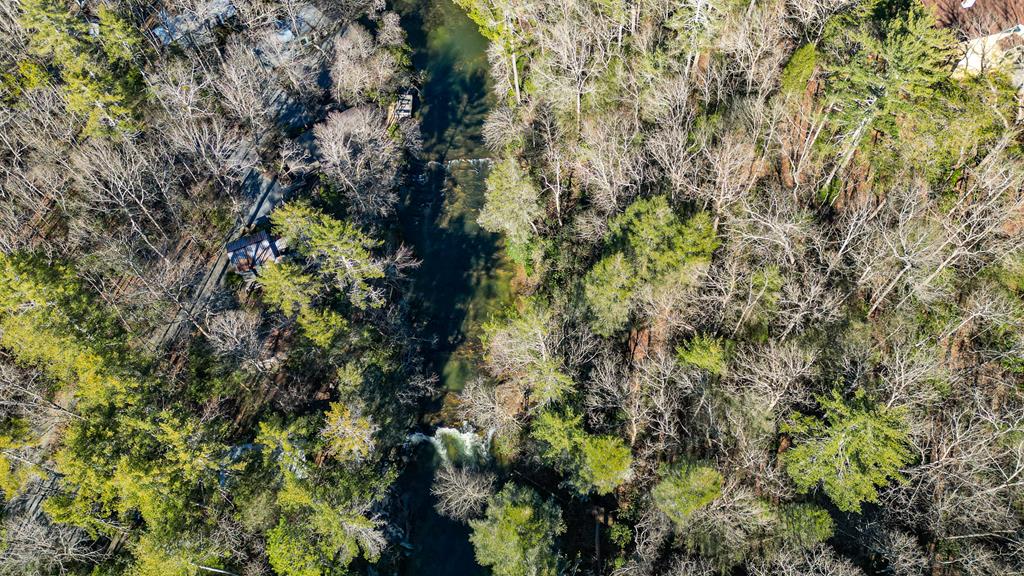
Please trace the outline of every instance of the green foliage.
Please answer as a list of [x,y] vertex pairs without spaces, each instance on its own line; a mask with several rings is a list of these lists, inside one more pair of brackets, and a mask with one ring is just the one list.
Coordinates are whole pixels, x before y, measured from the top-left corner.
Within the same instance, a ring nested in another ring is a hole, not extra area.
[[655,506],[679,527],[686,527],[689,517],[697,510],[703,508],[721,495],[723,478],[714,468],[696,463],[687,462],[680,465],[663,471],[661,479],[652,491]]
[[588,305],[593,315],[591,326],[595,333],[602,335],[611,335],[624,327],[628,323],[632,307],[632,300],[636,282],[631,266],[624,253],[616,253],[600,260],[588,274],[585,281],[585,294]]
[[18,254],[0,257],[0,345],[12,353],[20,363],[37,366],[59,383],[72,389],[86,406],[120,397],[139,385],[137,378],[121,367],[127,356],[123,341],[124,336],[110,324],[110,316],[94,306],[90,298],[67,267],[60,265],[51,266],[33,256]]
[[[139,359],[126,351],[127,337],[111,323],[112,314],[93,300],[68,267],[21,254],[0,257],[0,345],[21,364],[37,366],[62,389],[74,393],[76,418],[68,421],[52,461],[60,476],[61,493],[44,501],[43,508],[54,521],[78,525],[94,535],[112,535],[116,525],[110,519],[142,519],[155,543],[186,524],[190,515],[197,513],[190,502],[219,468],[220,446],[208,438],[217,426],[203,424],[187,415],[175,401],[161,398],[159,409],[147,402],[164,394],[163,383],[149,377]],[[163,562],[155,554],[145,562]]]
[[804,44],[793,53],[782,72],[780,80],[781,91],[786,94],[799,95],[807,90],[807,85],[815,69],[818,54],[814,44]]
[[272,566],[279,574],[305,576],[344,573],[344,569],[359,555],[372,562],[378,558],[383,539],[377,522],[363,516],[364,510],[373,499],[379,498],[393,478],[391,473],[381,475],[379,471],[354,468],[335,471],[331,474],[315,473],[305,459],[312,442],[305,437],[306,424],[299,420],[287,426],[274,422],[261,422],[256,443],[261,446],[265,466],[274,471],[278,480],[275,504],[280,514],[276,526],[267,532],[267,553]]
[[629,479],[632,456],[630,449],[621,438],[613,436],[585,436],[582,441],[580,448],[581,457],[580,476],[581,481],[592,488],[598,494],[606,494],[610,493]]
[[0,490],[6,500],[10,501],[21,493],[27,482],[34,477],[41,475],[42,470],[33,465],[29,465],[7,455],[7,450],[14,451],[34,444],[28,422],[22,418],[9,418],[0,423],[3,429],[0,433]]
[[563,414],[553,410],[546,410],[538,415],[534,421],[531,430],[531,436],[541,444],[541,457],[548,462],[559,466],[572,460],[576,449],[584,432],[582,426],[582,416],[573,412]]
[[610,221],[606,243],[624,250],[640,278],[656,281],[673,279],[677,276],[689,277],[687,268],[697,263],[705,264],[718,244],[712,229],[710,216],[705,212],[697,213],[685,222],[681,221],[664,196],[657,196],[652,198],[638,200],[630,205],[623,213]]
[[887,407],[870,401],[862,390],[849,401],[844,399],[835,390],[830,397],[820,395],[817,399],[824,412],[824,419],[795,413],[783,427],[783,431],[793,435],[796,445],[781,456],[786,471],[802,493],[822,484],[825,492],[839,509],[848,512],[860,512],[862,502],[876,502],[878,497],[877,488],[894,480],[903,481],[899,470],[915,460],[910,445],[904,409]]
[[293,315],[310,306],[319,292],[319,286],[312,274],[306,274],[301,266],[295,263],[289,262],[278,263],[268,262],[265,267],[261,267],[259,283],[264,292],[262,296],[265,303],[277,308],[286,315]]
[[487,352],[486,359],[495,375],[523,386],[529,392],[531,402],[539,406],[544,406],[561,400],[573,387],[572,379],[564,372],[562,363],[549,341],[550,337],[551,312],[537,301],[530,300],[525,303],[521,310],[510,311],[502,318],[484,323],[482,341]]
[[[271,217],[275,232],[292,242],[296,250],[312,262],[321,275],[328,277],[333,283],[346,292],[350,303],[357,308],[380,307],[384,301],[371,285],[371,281],[385,277],[383,267],[373,256],[372,251],[381,244],[367,236],[350,223],[341,221],[331,217],[305,203],[296,202],[286,204],[274,210]],[[322,286],[319,291],[326,290]]]
[[331,454],[342,462],[361,461],[369,457],[373,447],[373,436],[376,428],[371,420],[352,410],[349,406],[342,403],[337,402],[331,404],[322,433]]
[[493,42],[499,42],[508,37],[510,31],[508,25],[509,16],[507,11],[509,6],[502,2],[493,0],[457,0],[455,3],[464,10],[473,22],[477,24],[480,32],[484,37]]
[[490,499],[485,518],[469,522],[473,532],[470,537],[475,550],[477,561],[484,566],[489,566],[495,576],[522,576],[528,574],[539,576],[553,576],[557,575],[558,555],[554,538],[564,531],[559,508],[553,500],[544,501],[538,494],[529,488],[508,484],[497,494]]
[[121,17],[107,5],[103,4],[98,7],[97,12],[99,19],[99,36],[98,40],[107,61],[111,64],[130,65],[135,57],[139,53],[141,45],[141,39],[133,26]]
[[15,69],[0,74],[0,100],[10,106],[16,106],[24,92],[47,85],[49,81],[49,75],[45,68],[32,61],[19,61]]
[[1003,137],[1007,115],[1016,113],[1018,91],[1006,78],[995,74],[978,77],[953,77],[942,92],[945,102],[919,121],[913,128],[927,137],[905,138],[901,143],[901,151],[904,155],[925,160],[926,175],[933,182],[948,181],[951,190],[956,188],[955,171],[963,170],[965,161],[964,150],[989,147]]
[[216,568],[222,568],[215,552],[199,550],[186,539],[178,538],[172,541],[166,541],[146,532],[132,548],[134,563],[128,572],[128,576],[150,576],[158,574],[162,576],[194,576],[208,572],[200,572],[199,565]]
[[39,366],[53,379],[72,388],[77,396],[87,405],[105,402],[125,395],[138,384],[131,377],[122,377],[104,354],[81,340],[69,327],[52,324],[53,317],[44,310],[30,310],[21,314],[9,316],[0,320],[0,344],[25,364]]
[[322,558],[316,553],[316,548],[309,546],[315,537],[306,527],[294,524],[282,518],[276,527],[269,531],[267,535],[267,556],[273,570],[281,576],[321,576],[323,572]]
[[524,172],[515,159],[505,158],[495,164],[486,181],[485,204],[478,218],[479,224],[488,231],[504,234],[512,252],[528,244],[535,231],[533,223],[543,215],[539,192],[527,173]]
[[62,0],[27,0],[22,3],[21,26],[29,32],[29,52],[50,60],[59,71],[64,84],[67,107],[71,113],[83,116],[86,120],[83,132],[86,136],[105,136],[121,134],[137,130],[138,105],[145,97],[141,74],[133,61],[141,45],[138,35],[132,26],[107,6],[98,8],[99,24],[98,38],[90,34],[86,22],[71,12]]
[[839,37],[836,45],[831,47],[839,58],[828,68],[830,94],[843,113],[842,118],[846,126],[855,127],[865,121],[871,128],[896,136],[900,117],[922,113],[936,94],[937,87],[947,75],[946,62],[954,41],[948,31],[937,29],[933,18],[927,9],[914,1],[907,11],[881,23],[863,15],[857,23],[846,22],[847,26],[836,33]]
[[345,330],[346,322],[342,317],[331,310],[315,307],[314,302],[326,289],[313,275],[304,273],[302,267],[294,263],[268,263],[261,268],[258,282],[263,290],[262,294],[265,302],[280,309],[287,316],[297,315],[297,321],[307,338],[319,347],[326,348],[331,344],[340,331]]
[[722,339],[706,335],[696,335],[676,350],[676,358],[680,364],[693,366],[718,376],[724,376],[728,370],[726,349]]
[[663,195],[651,198],[638,200],[629,206],[623,214],[611,220],[605,246],[612,252],[597,263],[584,280],[585,297],[593,316],[592,327],[598,335],[608,336],[624,328],[631,312],[636,292],[645,285],[657,290],[679,291],[689,286],[706,267],[717,244],[708,214],[701,212],[684,222],[680,220]]
[[[945,110],[942,91],[948,86],[948,63],[955,41],[949,30],[937,28],[929,10],[915,0],[907,9],[880,19],[865,7],[833,20],[826,35],[827,41],[823,47],[829,58],[827,82],[828,97],[835,110],[832,117],[848,148],[870,148],[869,158],[887,175],[899,158],[893,156],[891,143],[895,140],[904,145],[912,143],[926,132],[933,132],[935,138],[952,123],[959,123],[961,114],[936,122],[936,111]],[[876,131],[890,139],[879,145]],[[910,160],[919,162],[930,160],[926,156]],[[932,140],[926,137],[921,144]]]
[[74,487],[73,496],[48,500],[46,510],[56,520],[81,526],[100,533],[106,533],[113,528],[102,520],[112,515],[126,516],[137,510],[153,533],[168,536],[180,527],[195,510],[188,505],[190,497],[201,482],[211,477],[218,468],[220,447],[206,440],[198,422],[181,418],[166,411],[150,416],[124,406],[116,413],[91,413],[88,418],[73,423],[65,433],[64,444],[54,457],[66,486]]
[[582,417],[571,411],[564,413],[548,410],[538,415],[533,424],[530,435],[540,444],[542,460],[571,476],[571,482],[582,493],[608,494],[629,479],[632,456],[629,448],[621,438],[610,436],[597,436],[588,434],[582,427]]
[[777,513],[778,519],[776,536],[781,546],[787,548],[807,549],[830,538],[834,532],[834,523],[827,511],[813,504],[790,504],[781,506]]
[[21,4],[22,13],[20,25],[32,33],[29,50],[32,54],[62,61],[68,60],[86,49],[83,38],[88,36],[87,25],[71,14],[65,3],[58,0],[29,0]]

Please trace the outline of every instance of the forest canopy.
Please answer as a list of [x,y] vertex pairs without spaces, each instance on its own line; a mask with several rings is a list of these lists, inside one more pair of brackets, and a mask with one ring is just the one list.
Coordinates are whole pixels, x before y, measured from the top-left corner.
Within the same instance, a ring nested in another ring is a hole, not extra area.
[[492,574],[496,576],[993,576],[1024,574],[1024,61],[1013,3],[930,0],[198,0],[0,0],[0,575],[277,576]]

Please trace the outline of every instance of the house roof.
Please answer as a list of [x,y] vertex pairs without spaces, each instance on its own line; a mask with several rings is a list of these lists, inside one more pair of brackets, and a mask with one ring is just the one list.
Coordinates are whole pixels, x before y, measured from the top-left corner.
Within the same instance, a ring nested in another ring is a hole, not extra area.
[[924,4],[933,10],[939,25],[946,27],[955,28],[961,31],[969,38],[975,38],[1005,31],[1024,21],[1024,0],[977,0],[973,2],[961,0],[922,0]]
[[272,241],[269,235],[266,231],[261,231],[254,234],[240,238],[231,242],[226,245],[227,253],[236,252],[250,246],[260,244],[265,241],[269,243]]
[[999,69],[1007,73],[1012,84],[1019,89],[1024,85],[1024,65],[1019,48],[1024,45],[1024,25],[1019,24],[1008,30],[972,39],[964,43],[965,48],[963,58],[957,63],[957,72],[969,75],[978,75],[994,69]]
[[212,23],[223,23],[237,14],[237,9],[231,0],[209,0],[204,2],[197,3],[192,11],[175,14],[170,14],[166,10],[162,10],[157,14],[160,24],[151,31],[162,44],[167,45],[184,38],[189,44],[193,41],[201,44],[213,41],[213,36],[209,32],[208,26]]

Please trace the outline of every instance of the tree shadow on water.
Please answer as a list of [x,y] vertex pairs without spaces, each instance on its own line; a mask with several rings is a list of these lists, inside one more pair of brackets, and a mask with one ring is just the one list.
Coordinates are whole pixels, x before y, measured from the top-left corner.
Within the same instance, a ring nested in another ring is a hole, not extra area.
[[[466,352],[491,309],[503,304],[507,273],[503,271],[499,237],[480,228],[476,221],[484,200],[484,181],[488,167],[483,163],[460,163],[450,171],[448,161],[486,157],[480,132],[491,104],[485,42],[474,25],[450,0],[397,0],[393,6],[401,15],[412,51],[412,65],[423,74],[417,113],[425,146],[421,166],[411,166],[399,215],[404,243],[411,245],[421,264],[413,273],[412,315],[422,337],[434,343],[423,350],[431,371],[442,376],[445,388],[457,390],[476,371],[478,355]],[[406,519],[406,537],[412,550],[403,560],[399,574],[414,576],[474,576],[488,572],[476,564],[467,526],[436,514],[430,488],[438,462],[429,443],[417,445],[413,457],[396,484]],[[436,398],[422,407],[424,415],[438,411],[442,398]]]
[[[448,171],[449,161],[481,158],[486,155],[480,132],[491,105],[486,46],[475,25],[451,0],[399,0],[395,6],[402,18],[412,50],[412,64],[425,75],[420,94],[418,115],[424,142],[423,166],[412,168],[400,216],[405,241],[411,245],[422,264],[414,274],[416,320],[426,325],[422,336],[437,343],[426,350],[430,366],[440,376],[460,345],[473,335],[466,333],[466,319],[485,306],[490,286],[501,263],[499,238],[481,229],[475,222],[483,203],[486,166],[478,164]],[[447,388],[461,389],[461,382],[444,382]]]
[[[464,377],[452,379],[447,368],[460,348],[476,337],[479,326],[501,299],[502,291],[499,271],[502,265],[498,236],[481,229],[476,221],[482,198],[484,169],[470,181],[465,175],[458,179],[435,173],[424,185],[412,190],[405,208],[411,225],[407,230],[421,264],[413,274],[415,297],[414,309],[418,322],[423,323],[423,336],[434,341],[426,351],[428,361],[434,372],[445,377],[444,388],[451,390],[461,390]],[[426,409],[431,412],[439,406],[431,406]]]

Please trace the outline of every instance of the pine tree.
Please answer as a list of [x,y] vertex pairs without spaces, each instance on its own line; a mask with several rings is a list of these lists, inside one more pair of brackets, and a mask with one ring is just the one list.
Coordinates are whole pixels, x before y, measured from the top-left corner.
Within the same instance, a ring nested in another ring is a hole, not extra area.
[[543,500],[534,490],[509,483],[490,500],[485,518],[469,522],[473,531],[470,537],[479,563],[491,567],[494,576],[522,576],[528,574],[539,576],[553,576],[557,575],[558,559],[555,538],[564,531],[560,510],[553,500]]
[[801,492],[806,492],[821,484],[825,492],[839,509],[848,512],[860,512],[862,502],[875,502],[878,498],[877,488],[894,481],[902,481],[900,469],[914,461],[910,447],[904,409],[887,407],[870,401],[862,390],[850,400],[845,400],[834,390],[831,396],[819,396],[817,400],[824,412],[824,418],[794,414],[782,429],[794,437],[795,446],[784,453],[782,461],[786,471]]
[[662,479],[656,484],[651,493],[656,507],[679,527],[685,526],[691,514],[710,503],[721,495],[723,482],[723,478],[719,472],[710,466],[688,462],[662,472]]
[[651,198],[638,200],[629,206],[624,213],[610,221],[605,243],[609,253],[594,266],[584,279],[584,293],[593,317],[592,327],[598,335],[608,336],[624,328],[634,307],[636,294],[642,287],[677,293],[691,285],[710,262],[711,255],[718,244],[707,213],[701,212],[684,221],[679,218],[663,195]]
[[384,277],[383,265],[371,252],[380,244],[366,235],[352,224],[329,216],[305,203],[298,202],[283,205],[275,210],[271,216],[275,232],[291,241],[298,252],[303,255],[320,274],[329,278],[339,288],[346,292],[350,303],[357,308],[378,307],[384,304],[383,295],[370,283]]
[[530,435],[541,445],[541,456],[548,463],[569,476],[571,482],[581,494],[595,493],[608,494],[629,479],[632,456],[630,449],[622,439],[614,436],[589,434],[582,428],[582,417],[571,410],[564,413],[548,410],[537,416]]
[[949,60],[954,41],[948,30],[938,29],[930,12],[918,2],[912,2],[907,10],[879,23],[871,12],[860,11],[852,18],[842,18],[836,21],[847,25],[832,32],[838,41],[830,50],[835,54],[834,62],[828,69],[828,83],[830,99],[838,111],[836,118],[845,131],[859,141],[872,129],[897,137],[902,122],[915,115],[928,114],[937,101],[939,86],[949,75]]

